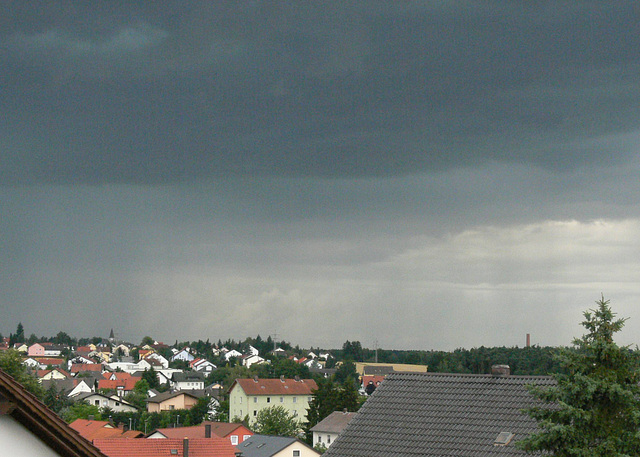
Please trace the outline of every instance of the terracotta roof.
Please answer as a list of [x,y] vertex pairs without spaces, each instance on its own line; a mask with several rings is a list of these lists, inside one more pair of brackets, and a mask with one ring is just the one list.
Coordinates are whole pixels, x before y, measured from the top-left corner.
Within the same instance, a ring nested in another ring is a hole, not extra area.
[[234,423],[214,422],[204,421],[201,425],[188,427],[170,428],[164,428],[158,429],[153,433],[158,432],[168,438],[187,438],[192,439],[201,438],[205,438],[205,425],[211,425],[212,435],[225,438],[233,432],[242,427],[241,433],[244,434],[253,435],[253,433],[240,423]]
[[103,379],[98,381],[98,389],[107,389],[118,390],[131,391],[134,389],[135,385],[141,378],[133,378],[119,380],[113,380]]
[[87,372],[102,372],[103,368],[103,364],[93,364],[77,363],[71,365],[71,373]]
[[66,377],[70,377],[70,374],[64,370],[60,368],[52,368],[54,369],[36,370],[36,377],[41,378],[53,371],[57,371],[58,372]]
[[50,358],[38,357],[34,357],[34,358],[39,364],[44,365],[60,366],[65,364],[65,360],[60,358]]
[[116,427],[106,421],[101,421],[81,419],[77,419],[68,426],[78,432],[81,436],[89,441],[102,438],[137,438],[143,436],[142,432],[135,430],[125,431],[121,428]]
[[[132,374],[125,372],[119,372],[116,371],[112,372],[107,372],[103,373],[104,378],[107,379],[114,377],[118,380],[124,380],[132,378]],[[142,378],[138,379],[139,380]]]
[[311,395],[313,390],[317,390],[317,385],[315,381],[311,379],[298,380],[290,379],[236,379],[231,388],[232,390],[237,383],[242,388],[246,395],[252,395],[256,396],[263,395]]
[[228,440],[217,437],[206,439],[98,439],[94,440],[94,445],[110,457],[171,457],[175,456],[180,457],[184,456],[184,445],[188,442],[188,457],[235,457],[236,447],[230,444]]
[[[553,378],[538,376],[505,376],[423,373],[396,373],[388,376],[368,399],[342,433],[323,456],[369,457],[373,455],[418,455],[426,457],[481,456],[486,457],[524,456],[525,452],[515,447],[515,442],[538,430],[537,423],[521,411],[537,402],[528,390],[527,385],[549,386],[554,384]],[[497,438],[503,432],[514,435],[506,445],[495,445]]]
[[62,457],[105,457],[105,455],[78,434],[56,414],[50,410],[32,394],[28,392],[8,374],[0,369],[0,413],[9,415],[25,427],[38,438]]

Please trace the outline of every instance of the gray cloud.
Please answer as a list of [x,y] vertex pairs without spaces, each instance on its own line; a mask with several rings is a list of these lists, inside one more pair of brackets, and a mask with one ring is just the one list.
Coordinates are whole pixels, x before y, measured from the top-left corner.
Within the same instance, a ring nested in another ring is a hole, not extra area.
[[[36,333],[100,333],[106,324],[135,339],[154,332],[162,339],[242,337],[277,332],[302,344],[338,346],[347,339],[398,347],[447,347],[520,343],[525,332],[537,334],[542,345],[568,343],[584,310],[603,292],[619,303],[623,316],[634,312],[638,225],[640,101],[638,8],[633,2],[460,2],[317,2],[303,6],[295,2],[175,2],[115,4],[64,2],[43,5],[24,2],[0,5],[0,110],[0,306],[5,334],[20,320]],[[36,317],[43,306],[52,311],[46,323]]]
[[[0,103],[8,119],[3,129],[2,181],[6,183],[37,182],[171,182],[219,176],[384,176],[480,164],[490,160],[532,162],[555,170],[599,161],[599,138],[638,130],[637,51],[639,31],[634,5],[626,2],[533,8],[522,2],[493,2],[489,8],[473,4],[443,5],[421,8],[417,5],[319,4],[305,8],[288,3],[233,5],[222,3],[170,5],[164,13],[137,8],[107,12],[98,7],[77,7],[71,15],[61,11],[8,28],[1,38],[7,49],[1,72],[8,85]],[[609,160],[630,152],[624,147]]]

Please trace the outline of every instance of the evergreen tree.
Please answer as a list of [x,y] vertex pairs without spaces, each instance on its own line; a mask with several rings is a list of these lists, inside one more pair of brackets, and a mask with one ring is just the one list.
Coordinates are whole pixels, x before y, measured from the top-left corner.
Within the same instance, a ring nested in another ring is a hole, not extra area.
[[578,456],[583,457],[640,456],[640,374],[637,352],[630,351],[628,347],[620,347],[613,341],[613,335],[622,329],[626,319],[616,319],[605,297],[597,302],[597,308],[584,313],[585,320],[581,323],[589,332],[581,338],[573,339],[574,347],[560,350],[559,358],[567,373],[554,375],[558,385],[547,388],[531,388],[532,393],[541,400],[544,404],[528,409],[529,415],[538,421],[540,431],[519,442],[518,446],[529,452],[544,452],[559,457]]
[[24,343],[25,341],[25,335],[23,326],[21,322],[20,322],[17,327],[16,333],[15,336],[15,342],[20,343]]
[[152,365],[147,371],[147,369],[142,373],[141,378],[146,381],[150,389],[156,389],[160,386],[160,382],[157,373]]

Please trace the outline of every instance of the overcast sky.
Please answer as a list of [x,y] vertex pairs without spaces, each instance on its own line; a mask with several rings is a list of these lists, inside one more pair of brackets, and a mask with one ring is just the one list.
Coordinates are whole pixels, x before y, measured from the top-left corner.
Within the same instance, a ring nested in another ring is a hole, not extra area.
[[620,317],[630,318],[618,342],[636,345],[640,332],[640,10],[636,1],[442,1],[412,2],[261,2],[0,2],[0,330],[6,337],[22,321],[27,334],[54,335],[61,330],[76,336],[108,336],[109,330],[137,344],[145,334],[166,342],[272,335],[303,347],[336,348],[357,339],[363,346],[404,349],[443,349],[524,345],[527,332],[535,345],[566,345],[582,333],[582,313],[604,294]]

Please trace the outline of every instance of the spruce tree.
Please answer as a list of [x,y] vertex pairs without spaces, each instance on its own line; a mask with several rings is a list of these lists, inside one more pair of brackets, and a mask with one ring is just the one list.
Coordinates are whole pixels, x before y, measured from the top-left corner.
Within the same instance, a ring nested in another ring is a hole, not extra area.
[[557,382],[556,386],[545,388],[532,387],[531,391],[542,403],[528,410],[528,414],[538,421],[539,431],[518,443],[519,447],[529,452],[539,452],[558,457],[573,456],[588,457],[640,456],[640,375],[637,351],[633,351],[628,347],[620,347],[614,342],[613,335],[622,329],[626,319],[616,319],[607,301],[603,298],[596,302],[598,308],[584,312],[585,319],[582,324],[588,332],[580,338],[574,339],[572,348],[560,349],[559,356],[564,373],[553,376]]

